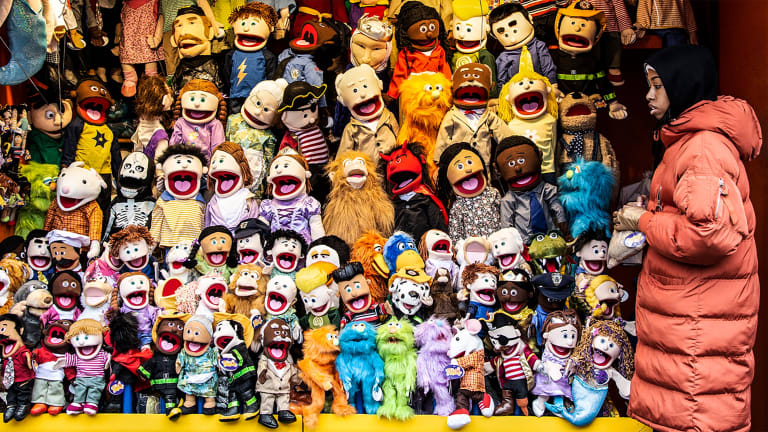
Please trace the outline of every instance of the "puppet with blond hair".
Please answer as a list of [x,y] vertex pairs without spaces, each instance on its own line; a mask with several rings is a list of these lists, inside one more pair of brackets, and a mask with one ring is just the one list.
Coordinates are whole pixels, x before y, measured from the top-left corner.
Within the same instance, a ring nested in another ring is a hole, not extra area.
[[170,146],[181,144],[190,145],[201,149],[208,159],[212,156],[214,148],[226,140],[222,122],[226,120],[226,102],[221,92],[211,81],[200,79],[193,79],[181,89],[179,96],[174,105],[173,113],[175,121],[172,134],[169,141]]
[[541,163],[542,178],[550,184],[555,184],[556,180],[555,151],[557,140],[557,129],[558,107],[556,96],[556,90],[547,77],[535,72],[529,50],[524,46],[521,53],[519,71],[502,87],[499,98],[498,115],[510,128],[517,135],[522,135],[531,139],[542,152]]
[[225,141],[214,149],[209,165],[208,176],[208,189],[214,192],[206,207],[205,218],[205,226],[223,225],[233,232],[242,220],[259,217],[259,203],[255,196],[248,188],[253,182],[250,168],[244,152],[240,145],[229,141]]

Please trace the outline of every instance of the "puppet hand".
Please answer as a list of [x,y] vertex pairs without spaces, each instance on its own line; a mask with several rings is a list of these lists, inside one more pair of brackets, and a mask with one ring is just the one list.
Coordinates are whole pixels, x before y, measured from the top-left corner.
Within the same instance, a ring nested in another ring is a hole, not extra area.
[[87,258],[90,259],[96,258],[99,254],[100,250],[100,245],[99,241],[95,240],[91,241],[91,242],[89,250],[87,254]]
[[220,40],[225,38],[226,34],[225,30],[223,25],[217,22],[215,24],[217,31],[215,38]]
[[104,31],[97,27],[90,27],[88,31],[90,38],[92,44],[97,47],[101,47],[107,45],[109,41],[108,37]]
[[551,363],[547,363],[544,367],[545,367],[545,370],[546,374],[551,380],[556,381],[560,380],[562,378],[562,374],[559,369],[559,367],[555,364]]
[[547,374],[547,372],[544,365],[542,361],[537,361],[534,365],[533,369],[534,371],[539,373],[540,374]]
[[165,191],[164,176],[163,172],[159,172],[158,174],[157,172],[155,179],[155,183],[157,190],[161,193]]
[[484,375],[490,375],[494,373],[494,369],[491,363],[492,362],[484,362],[483,367]]
[[614,213],[613,217],[614,227],[615,231],[638,231],[639,227],[639,219],[646,211],[646,210],[635,205],[625,205],[622,209]]
[[628,115],[627,108],[623,105],[617,102],[612,102],[609,106],[609,117],[615,120],[621,120],[625,119]]
[[422,298],[422,303],[426,306],[432,306],[434,302],[433,298],[431,296],[427,295],[426,296]]
[[326,391],[330,391],[333,387],[332,383],[331,381],[327,381],[322,384],[322,388]]
[[27,304],[26,300],[25,300],[15,304],[11,308],[9,312],[20,317],[22,317],[27,306]]
[[462,290],[457,293],[457,299],[462,302],[466,301],[468,300],[468,296],[466,291],[464,290]]
[[153,36],[149,35],[151,36],[146,36],[146,40],[149,47],[149,48],[153,49],[157,48],[158,44]]
[[302,330],[300,326],[295,326],[291,329],[292,337],[293,339],[299,343],[301,343],[302,335]]
[[636,24],[632,26],[635,28],[635,33],[637,37],[637,39],[640,39],[644,38],[646,33],[646,29],[642,28],[636,23]]
[[621,36],[622,44],[624,45],[628,45],[632,44],[636,41],[637,37],[636,33],[631,28],[627,29],[626,29],[621,32]]
[[556,99],[556,100],[559,104],[565,96],[565,94],[558,88],[558,84],[554,84],[552,85]]
[[66,360],[64,358],[60,358],[56,360],[52,368],[57,370],[63,368],[65,365]]

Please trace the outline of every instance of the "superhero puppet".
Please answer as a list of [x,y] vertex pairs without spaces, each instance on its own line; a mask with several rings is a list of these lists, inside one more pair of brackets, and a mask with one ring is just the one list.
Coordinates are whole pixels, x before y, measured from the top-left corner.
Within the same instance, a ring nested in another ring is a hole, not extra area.
[[207,173],[207,159],[202,151],[196,147],[185,145],[176,145],[168,147],[157,159],[162,168],[162,174],[165,190],[158,199],[152,213],[152,218],[150,231],[158,246],[164,248],[170,248],[181,242],[192,242],[197,239],[204,225],[204,216],[205,202],[199,191],[203,174]]
[[222,225],[232,231],[245,219],[258,217],[259,211],[259,203],[255,196],[249,189],[253,181],[248,161],[242,147],[236,143],[226,141],[215,147],[213,151],[208,172],[208,189],[214,192],[206,207],[205,218],[205,226]]
[[175,370],[178,375],[178,388],[184,395],[182,404],[171,409],[168,415],[171,420],[176,420],[179,416],[197,412],[197,397],[204,398],[202,413],[206,415],[211,415],[215,413],[216,377],[219,358],[217,352],[212,345],[213,335],[212,321],[207,316],[194,315],[186,320],[183,333],[183,349],[178,353],[175,363]]
[[566,301],[570,293],[573,283],[573,279],[571,276],[557,272],[552,272],[538,275],[531,280],[537,293],[537,306],[532,317],[531,324],[535,333],[536,340],[538,347],[544,344],[542,335],[545,320],[550,313],[566,309]]
[[386,153],[396,146],[396,140],[399,129],[397,121],[392,113],[386,108],[382,97],[383,83],[378,77],[375,70],[369,64],[362,64],[347,70],[342,74],[337,75],[335,82],[336,92],[340,103],[350,110],[352,118],[345,128],[342,135],[338,153],[340,155],[348,151],[359,151],[365,154],[377,164],[380,153]]
[[266,46],[270,35],[275,29],[278,19],[277,13],[273,7],[261,2],[254,2],[242,5],[231,11],[228,20],[233,29],[234,35],[234,48],[225,56],[224,72],[228,74],[229,90],[229,97],[228,106],[230,112],[238,112],[254,86],[274,75],[277,67],[277,58]]
[[352,322],[361,321],[367,322],[375,328],[379,327],[389,314],[385,305],[386,304],[374,302],[361,263],[353,261],[336,270],[331,275],[333,279],[338,285],[341,300],[345,306],[346,310],[340,321],[340,328],[344,328],[348,324]]
[[536,396],[531,405],[534,415],[541,417],[545,411],[545,404],[552,396],[560,396],[571,399],[571,387],[569,382],[572,372],[568,366],[571,355],[576,347],[581,335],[582,327],[576,312],[570,309],[550,313],[544,323],[542,335],[546,343],[542,349],[542,355],[541,359],[545,372],[535,374],[535,386],[530,392]]
[[557,137],[557,121],[558,115],[557,90],[546,77],[534,71],[529,50],[524,46],[520,55],[520,62],[519,71],[511,77],[507,84],[502,87],[499,99],[498,114],[501,119],[508,124],[509,128],[526,137],[535,143],[541,152],[541,165],[542,179],[551,184],[556,184],[556,166],[558,161],[556,153]]
[[490,70],[492,86],[488,89],[490,98],[498,94],[496,89],[497,73],[495,58],[486,48],[487,39],[491,28],[489,24],[489,9],[486,0],[475,1],[471,0],[454,0],[452,5],[454,15],[451,28],[456,50],[453,54],[451,60],[451,70],[455,72],[458,67],[471,63],[478,63],[486,65]]
[[447,416],[455,410],[454,400],[450,392],[450,379],[444,371],[451,364],[447,353],[450,347],[452,336],[450,324],[444,319],[433,317],[414,328],[414,339],[418,352],[416,361],[417,371],[417,387],[412,395],[416,414],[433,414],[443,416]]
[[103,241],[107,241],[109,236],[130,225],[148,227],[151,219],[151,215],[155,205],[155,200],[152,195],[152,186],[154,181],[155,167],[154,161],[144,153],[139,151],[128,154],[122,162],[116,181],[117,185],[117,195],[112,201],[109,207],[109,215],[104,232]]
[[29,413],[34,416],[47,413],[53,416],[60,414],[64,409],[66,402],[64,387],[64,381],[65,377],[71,380],[75,378],[71,369],[54,369],[55,362],[71,349],[65,338],[72,321],[66,320],[57,320],[48,323],[44,328],[41,346],[33,350],[33,359],[36,366],[35,377],[31,401],[33,405]]
[[290,148],[281,150],[271,162],[267,180],[270,185],[269,192],[273,198],[261,200],[259,219],[265,222],[273,232],[282,229],[289,229],[300,233],[306,243],[310,243],[314,239],[324,236],[325,232],[322,223],[320,202],[307,194],[312,190],[313,186],[308,179],[314,175],[310,171],[306,159]]
[[378,350],[384,362],[384,370],[385,380],[382,386],[383,401],[377,412],[378,416],[391,420],[394,419],[402,421],[410,419],[414,414],[413,409],[408,405],[411,393],[416,387],[417,363],[417,353],[414,344],[413,327],[411,323],[406,320],[399,320],[393,317],[386,323],[378,328],[376,340]]
[[[285,424],[296,422],[296,417],[289,408],[291,387],[299,383],[297,369],[289,353],[292,345],[292,340],[290,326],[283,320],[279,318],[273,318],[262,325],[258,336],[259,342],[263,349],[258,361],[257,370],[256,391],[261,395],[261,402],[258,423],[268,428],[274,429],[278,427],[278,422]],[[272,414],[277,411],[277,422]]]
[[[92,169],[102,177],[105,191],[98,195],[99,205],[103,213],[107,209],[111,192],[112,178],[118,175],[122,158],[120,152],[116,134],[107,124],[107,114],[114,101],[104,83],[94,78],[89,78],[79,82],[75,91],[71,94],[75,101],[77,115],[64,130],[63,142],[61,157],[61,167],[75,166],[73,162],[80,162]],[[60,173],[59,186],[62,186],[62,177]],[[97,240],[101,239],[100,235]]]
[[618,102],[612,86],[597,56],[591,52],[604,31],[606,22],[603,12],[598,10],[587,0],[574,1],[568,7],[558,9],[555,24],[555,33],[558,40],[558,49],[555,53],[553,59],[558,71],[557,77],[558,89],[564,93],[581,92],[588,95],[599,94],[602,98],[601,106],[608,104],[610,118],[621,120],[628,116],[626,107]]
[[486,237],[500,228],[499,211],[501,197],[497,189],[488,185],[488,174],[485,162],[479,151],[466,142],[451,144],[442,154],[440,158],[438,176],[438,192],[442,201],[450,204],[449,217],[449,233],[451,238],[458,241],[473,236],[479,236]]
[[151,391],[161,397],[166,410],[166,415],[170,415],[172,409],[178,405],[179,401],[177,385],[178,381],[178,373],[175,367],[177,354],[181,351],[184,325],[190,315],[176,312],[159,313],[152,328],[152,339],[154,343],[154,352],[151,358],[141,365],[138,369],[139,374],[149,381],[151,387]]
[[490,70],[487,66],[477,63],[470,63],[458,66],[453,76],[453,107],[446,114],[441,123],[437,137],[437,143],[432,160],[439,161],[442,154],[452,143],[467,142],[479,153],[483,161],[492,159],[495,144],[513,133],[507,126],[496,114],[487,109],[488,102],[494,83]]
[[523,5],[515,2],[510,2],[495,6],[488,17],[492,35],[504,49],[496,58],[496,66],[498,73],[497,87],[501,88],[515,75],[519,72],[523,48],[527,50],[530,56],[530,67],[532,71],[546,77],[556,90],[557,83],[556,69],[546,43],[536,37],[534,26],[531,16]]
[[327,234],[336,235],[345,241],[347,245],[351,245],[367,231],[374,230],[387,235],[391,234],[394,224],[394,208],[391,201],[382,188],[381,179],[371,158],[367,153],[351,150],[339,153],[335,160],[326,165],[325,169],[331,183],[331,190],[323,215],[323,224]]
[[134,272],[143,272],[150,280],[154,285],[157,280],[155,273],[158,265],[157,259],[152,256],[155,244],[155,241],[147,228],[143,226],[130,225],[111,236],[109,246],[111,256],[118,259],[123,265],[119,273]]
[[248,317],[240,314],[232,314],[214,313],[214,320],[215,328],[213,336],[213,344],[217,349],[220,360],[219,365],[220,373],[227,383],[226,408],[219,413],[219,421],[226,422],[237,421],[240,417],[240,408],[242,407],[244,420],[250,420],[256,417],[259,411],[256,394],[254,393],[257,373],[249,349],[254,337],[253,327]]
[[[226,140],[222,123],[226,118],[226,104],[223,95],[215,85],[210,81],[202,79],[192,79],[185,84],[179,92],[179,96],[174,105],[173,112],[175,122],[168,145],[172,146],[184,144],[201,149],[206,158],[210,159],[215,148]],[[160,147],[159,149],[164,154],[166,149]]]
[[382,154],[378,170],[385,173],[388,184],[387,188],[393,199],[395,210],[395,229],[407,232],[415,238],[419,238],[430,229],[438,229],[447,232],[448,216],[442,202],[435,196],[434,189],[428,172],[426,155],[422,146],[418,143],[404,143],[387,154]]
[[387,95],[394,100],[400,98],[400,85],[414,73],[427,72],[441,73],[450,81],[451,73],[449,64],[446,58],[446,52],[443,45],[446,40],[445,26],[438,13],[435,9],[420,2],[411,0],[404,3],[401,7],[396,19],[395,36],[399,52]]
[[81,259],[81,249],[88,247],[89,241],[87,237],[67,231],[61,230],[52,230],[46,236],[51,256],[54,272],[55,273],[65,270],[70,270],[76,272],[81,275],[83,271]]
[[462,280],[463,290],[459,293],[458,297],[460,301],[468,301],[466,312],[468,318],[475,319],[487,319],[496,309],[496,292],[498,280],[500,274],[497,268],[480,263],[471,263],[462,272]]
[[271,257],[271,264],[264,268],[264,273],[273,276],[286,275],[293,278],[299,266],[300,261],[305,255],[307,249],[307,245],[302,236],[297,232],[290,230],[284,230],[280,229],[273,232],[267,237],[265,244],[265,253]]
[[29,413],[35,374],[33,367],[32,355],[22,342],[22,335],[24,331],[22,319],[14,314],[7,313],[0,315],[0,346],[2,346],[2,358],[3,386],[6,390],[6,407],[3,417],[3,422],[7,423],[12,420],[21,421],[25,419]]
[[57,98],[58,94],[52,90],[40,92],[30,97],[27,101],[29,105],[29,120],[32,130],[28,133],[26,145],[29,151],[31,161],[44,164],[60,165],[64,131],[73,119],[73,105],[71,99],[64,99],[59,102]]
[[558,188],[560,200],[571,226],[571,234],[577,238],[588,230],[601,231],[608,237],[611,233],[611,216],[609,212],[611,198],[616,180],[610,169],[600,162],[588,161],[577,159],[574,163],[569,165],[566,172],[558,178]]
[[173,22],[173,28],[170,43],[172,47],[178,48],[179,62],[171,81],[171,87],[176,93],[194,79],[202,79],[212,82],[215,87],[223,91],[227,89],[226,82],[223,77],[223,63],[219,57],[211,54],[211,43],[217,31],[199,6],[188,6],[178,9],[176,17]]
[[88,247],[87,258],[94,258],[99,255],[102,232],[102,222],[103,212],[97,200],[104,189],[109,188],[102,177],[94,168],[86,169],[83,162],[77,161],[72,163],[67,167],[62,169],[57,182],[57,195],[55,203],[47,211],[43,230],[64,230],[87,237],[90,241],[90,245],[84,245],[80,247]]
[[244,264],[257,264],[263,267],[264,257],[264,244],[270,232],[270,227],[260,219],[256,218],[249,218],[241,222],[234,230],[234,240],[236,243],[236,255],[231,254],[229,259],[234,260],[229,264],[233,268],[235,263]]
[[364,233],[357,239],[353,245],[350,256],[350,260],[359,262],[362,266],[364,270],[364,275],[369,287],[374,302],[381,303],[385,302],[388,295],[387,277],[380,274],[377,269],[376,260],[381,260],[381,251],[387,239],[375,230],[371,230]]
[[531,140],[522,136],[510,136],[501,141],[496,151],[495,160],[496,166],[509,189],[501,201],[501,227],[514,227],[520,232],[526,244],[530,243],[534,234],[558,227],[564,232],[569,233],[565,211],[558,197],[558,188],[541,180],[541,152]]
[[370,324],[363,322],[357,322],[346,327],[339,333],[339,340],[340,352],[335,362],[339,377],[348,395],[349,400],[356,401],[361,395],[362,404],[357,404],[357,413],[374,414],[379,409],[382,398],[382,391],[381,387],[385,379],[383,360],[377,351],[377,332]]

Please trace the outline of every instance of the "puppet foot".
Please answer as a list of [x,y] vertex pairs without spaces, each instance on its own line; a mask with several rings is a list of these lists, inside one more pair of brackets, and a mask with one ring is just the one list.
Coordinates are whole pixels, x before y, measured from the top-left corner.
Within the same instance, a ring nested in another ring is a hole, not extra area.
[[85,40],[82,34],[76,29],[72,29],[67,32],[68,34],[68,40],[67,45],[69,49],[76,50],[80,50],[85,48],[86,44]]
[[45,404],[39,403],[35,403],[30,412],[30,414],[34,416],[42,414],[48,412],[48,406]]
[[507,416],[513,414],[515,409],[515,406],[513,398],[512,391],[508,390],[502,390],[502,399],[501,404],[496,408],[494,412],[494,416]]
[[537,397],[533,402],[532,405],[533,414],[540,418],[544,413],[546,408],[545,404],[545,400],[541,397]]
[[281,410],[279,411],[278,412],[278,421],[281,423],[294,423],[297,419],[296,417],[291,411],[287,410]]
[[482,415],[487,418],[491,417],[493,415],[495,406],[493,400],[488,393],[485,393],[483,398],[479,403],[478,401],[478,406]]
[[87,414],[88,415],[93,415],[97,414],[98,410],[98,406],[93,404],[92,404],[87,403],[83,404],[83,412]]
[[239,420],[240,416],[239,409],[239,405],[235,403],[230,405],[224,412],[219,415],[218,420],[221,422],[231,422]]
[[462,428],[470,423],[471,419],[468,410],[464,409],[459,409],[451,413],[447,418],[447,426],[452,429],[457,430]]
[[275,419],[273,415],[269,414],[260,414],[259,416],[258,423],[265,427],[272,429],[274,429],[278,428],[278,423]]
[[16,410],[16,406],[7,406],[5,412],[3,416],[3,422],[6,423],[10,422],[14,417],[15,415]]
[[64,407],[60,406],[52,406],[48,407],[48,414],[55,416],[59,414],[64,411]]
[[78,403],[71,403],[67,406],[66,413],[69,415],[77,415],[82,413],[83,412],[83,408],[82,404]]
[[346,416],[356,414],[356,410],[351,406],[347,404],[340,404],[336,405],[332,405],[331,409],[334,414],[341,416]]
[[25,404],[16,409],[15,415],[14,418],[17,422],[20,421],[24,420],[30,412],[30,406],[29,404]]

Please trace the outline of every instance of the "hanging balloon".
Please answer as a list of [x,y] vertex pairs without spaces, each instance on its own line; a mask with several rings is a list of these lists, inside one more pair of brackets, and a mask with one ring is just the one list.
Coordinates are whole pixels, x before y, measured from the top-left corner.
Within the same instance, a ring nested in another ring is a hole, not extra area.
[[0,67],[0,85],[15,85],[23,82],[28,79],[42,68],[46,54],[46,24],[41,11],[37,14],[25,0],[13,0],[7,19],[7,29],[8,39],[3,41],[11,54],[11,59],[7,64]]

